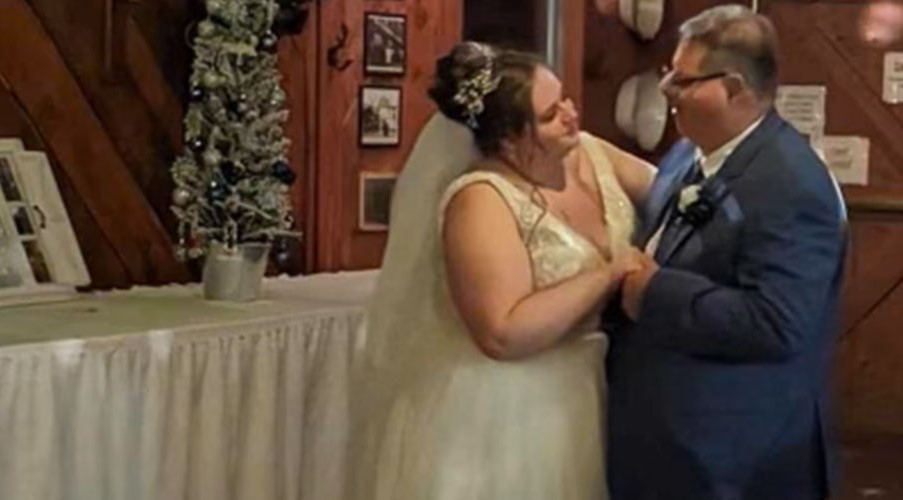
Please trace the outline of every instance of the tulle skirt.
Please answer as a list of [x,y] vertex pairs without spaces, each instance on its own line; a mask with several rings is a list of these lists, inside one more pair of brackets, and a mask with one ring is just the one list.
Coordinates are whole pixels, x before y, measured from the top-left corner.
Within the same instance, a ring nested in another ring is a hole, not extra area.
[[386,397],[360,398],[366,402],[356,417],[357,439],[352,440],[350,456],[355,472],[350,496],[357,500],[594,500],[607,499],[604,471],[604,357],[607,339],[601,334],[587,334],[565,342],[544,353],[521,361],[495,361],[480,353],[466,335],[457,342],[439,342],[436,348],[408,354],[418,356],[417,360],[397,360],[404,367],[389,390],[384,386],[373,389]]

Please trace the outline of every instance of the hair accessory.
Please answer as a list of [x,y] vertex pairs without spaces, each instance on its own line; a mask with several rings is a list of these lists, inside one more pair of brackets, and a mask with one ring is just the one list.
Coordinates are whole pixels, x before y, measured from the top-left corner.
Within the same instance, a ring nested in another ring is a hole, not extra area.
[[463,114],[466,118],[466,124],[472,129],[478,129],[477,117],[484,111],[484,98],[498,88],[501,77],[493,74],[494,54],[488,47],[482,44],[476,44],[486,56],[486,65],[469,77],[458,82],[456,93],[453,97],[453,101],[465,107]]

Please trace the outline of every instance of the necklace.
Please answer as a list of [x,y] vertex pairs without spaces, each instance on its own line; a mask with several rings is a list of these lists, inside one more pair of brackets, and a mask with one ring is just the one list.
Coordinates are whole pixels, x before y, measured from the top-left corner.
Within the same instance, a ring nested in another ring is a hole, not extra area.
[[[547,189],[520,168],[517,163],[507,157],[499,157],[500,160],[516,179],[511,179],[515,185],[521,184],[522,191],[527,191],[531,199],[535,201],[539,200],[538,205],[572,226],[572,222],[580,217],[571,214],[570,210],[579,210],[579,208],[567,208],[575,202],[579,204],[589,203],[595,212],[602,215],[604,224],[605,207],[601,194],[601,184],[595,175],[596,182],[588,182],[580,176],[580,163],[583,158],[582,153],[577,159],[577,172],[572,173],[577,183],[576,192],[568,196],[567,170],[565,170],[565,187],[557,192],[545,193],[542,189]],[[563,203],[561,202],[555,203],[555,198],[570,198],[570,202]],[[529,190],[523,188],[524,183],[529,186]],[[591,185],[596,184],[595,190]],[[566,165],[561,168],[567,169]],[[584,188],[583,184],[588,184]]]
[[[527,194],[532,203],[543,209],[543,215],[547,213],[551,215],[579,237],[597,249],[604,258],[610,259],[610,250],[607,244],[601,243],[591,236],[595,231],[590,231],[585,216],[581,217],[575,214],[585,211],[597,214],[600,227],[604,232],[607,226],[606,207],[601,194],[601,181],[594,175],[596,189],[580,185],[587,184],[586,179],[581,178],[579,171],[580,164],[577,165],[577,171],[574,175],[578,184],[576,188],[577,193],[567,190],[567,184],[560,194],[556,192],[552,197],[551,203],[548,195],[542,191],[543,187],[520,169],[516,163],[507,158],[500,158],[506,169],[511,171],[509,175],[504,176],[514,185]],[[569,199],[565,204],[553,198]],[[576,224],[576,220],[583,220],[584,224]],[[523,188],[524,184],[529,185],[529,190]],[[577,161],[583,159],[582,154]]]

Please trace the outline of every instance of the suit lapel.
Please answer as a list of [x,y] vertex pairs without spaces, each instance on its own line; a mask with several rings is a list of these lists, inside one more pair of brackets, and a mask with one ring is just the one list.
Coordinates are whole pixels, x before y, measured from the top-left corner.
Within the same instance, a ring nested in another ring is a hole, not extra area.
[[[765,144],[769,142],[785,123],[773,108],[767,112],[765,117],[756,129],[740,143],[734,151],[729,155],[721,169],[713,176],[726,182],[743,174]],[[697,228],[681,220],[676,220],[677,227],[668,228],[664,231],[655,255],[657,261],[662,264],[668,263],[678,252]]]
[[670,202],[681,185],[681,181],[693,163],[693,152],[695,147],[689,141],[681,140],[660,163],[659,174],[650,190],[646,207],[643,226],[637,243],[641,248],[645,246],[661,225],[668,213]]
[[771,141],[786,122],[779,115],[773,107],[766,114],[764,118],[757,128],[739,144],[726,160],[723,166],[716,175],[725,180],[733,179],[743,174],[765,144]]
[[666,227],[662,235],[662,237],[655,254],[655,260],[661,264],[666,264],[682,246],[692,233],[695,227],[681,219],[677,219],[672,222],[670,227]]

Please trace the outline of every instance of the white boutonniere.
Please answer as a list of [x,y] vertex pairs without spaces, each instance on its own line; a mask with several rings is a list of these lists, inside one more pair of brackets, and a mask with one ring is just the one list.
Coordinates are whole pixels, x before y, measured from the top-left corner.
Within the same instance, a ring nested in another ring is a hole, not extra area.
[[685,213],[688,207],[699,200],[699,194],[702,187],[698,184],[691,184],[684,187],[680,192],[678,202],[678,209],[680,213]]
[[715,176],[705,180],[701,183],[688,185],[680,190],[677,209],[681,219],[695,227],[700,227],[712,218],[725,198],[730,195],[728,187],[719,177]]

